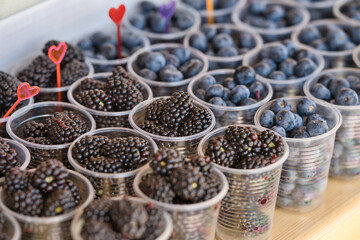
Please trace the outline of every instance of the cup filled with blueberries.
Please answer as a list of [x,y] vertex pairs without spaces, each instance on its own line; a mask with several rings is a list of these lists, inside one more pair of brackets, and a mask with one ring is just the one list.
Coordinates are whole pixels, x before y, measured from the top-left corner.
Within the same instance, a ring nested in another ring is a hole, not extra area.
[[358,25],[360,24],[360,4],[358,1],[354,0],[343,0],[341,1],[337,1],[334,6],[333,8],[333,12],[336,17],[337,18],[349,23],[349,24]]
[[310,14],[311,20],[312,21],[320,19],[333,18],[335,18],[333,14],[333,7],[337,0],[289,0],[292,2],[298,4],[300,4],[308,10]]

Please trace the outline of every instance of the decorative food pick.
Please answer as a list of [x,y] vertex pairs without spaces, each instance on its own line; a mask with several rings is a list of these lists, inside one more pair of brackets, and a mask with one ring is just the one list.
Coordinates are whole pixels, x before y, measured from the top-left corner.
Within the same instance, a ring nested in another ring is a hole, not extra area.
[[166,24],[165,33],[168,33],[170,24],[170,20],[172,16],[175,12],[176,8],[176,2],[173,0],[167,4],[164,4],[159,7],[158,11],[161,16],[166,19]]
[[[53,45],[48,49],[48,55],[51,61],[55,63],[56,65],[57,83],[57,87],[60,88],[61,86],[61,69],[60,65],[65,55],[67,48],[67,46],[65,42],[61,42],[57,45],[59,46]],[[61,93],[59,90],[58,95],[58,101],[61,101]]]
[[113,22],[116,24],[117,28],[117,35],[118,53],[118,58],[121,59],[122,55],[121,41],[120,26],[123,18],[126,11],[125,5],[123,4],[121,4],[117,9],[113,8],[112,7],[109,11],[109,15]]
[[214,22],[213,10],[214,10],[213,4],[213,0],[206,0],[207,16],[207,20],[209,24],[213,24]]
[[35,96],[39,93],[40,89],[38,86],[36,86],[30,87],[29,83],[25,82],[19,85],[17,89],[17,95],[18,99],[17,100],[13,105],[7,112],[3,117],[4,118],[8,117],[11,113],[21,101],[28,99]]

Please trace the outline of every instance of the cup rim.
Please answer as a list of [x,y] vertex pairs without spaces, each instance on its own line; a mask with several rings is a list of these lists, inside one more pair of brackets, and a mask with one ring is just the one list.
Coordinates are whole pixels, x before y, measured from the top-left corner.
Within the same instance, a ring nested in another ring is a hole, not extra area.
[[117,173],[104,173],[92,171],[85,168],[75,160],[72,156],[72,151],[76,143],[86,136],[90,136],[97,135],[101,133],[114,132],[123,132],[132,134],[143,138],[148,141],[150,146],[153,150],[153,153],[156,153],[158,149],[157,145],[152,138],[146,135],[143,135],[137,131],[129,128],[115,127],[111,127],[107,128],[102,128],[93,130],[82,135],[72,142],[68,150],[67,154],[68,160],[75,170],[87,176],[101,178],[109,179],[122,178],[133,176],[139,171],[145,167],[148,163],[144,164],[144,165],[134,170],[125,172]]
[[3,212],[3,213],[5,217],[10,223],[14,229],[14,232],[10,239],[13,240],[17,240],[21,239],[21,229],[19,224],[13,216],[9,214],[4,211]]
[[69,147],[71,143],[57,144],[49,145],[45,145],[34,143],[29,142],[17,136],[12,130],[10,126],[12,122],[13,121],[18,117],[19,117],[31,110],[31,109],[44,107],[51,106],[58,106],[67,107],[79,112],[80,112],[86,116],[90,122],[90,127],[89,131],[91,131],[95,129],[96,128],[96,124],[94,119],[91,115],[90,113],[75,105],[68,103],[64,102],[51,101],[47,102],[41,102],[33,104],[33,105],[22,108],[17,111],[11,116],[6,125],[6,128],[7,132],[11,138],[23,144],[24,146],[39,149],[62,149],[67,148]]
[[352,54],[353,61],[354,61],[358,68],[359,67],[360,69],[360,44],[359,46],[355,48]]
[[[74,91],[79,87],[81,83],[89,77],[83,77],[72,84],[69,89],[67,93],[68,101],[69,99],[70,103],[88,112],[93,115],[102,116],[115,117],[120,116],[124,116],[129,114],[131,110],[124,111],[108,112],[97,110],[91,109],[86,107],[78,102],[74,97]],[[153,93],[150,87],[146,83],[139,79],[136,79],[137,82],[143,86],[148,96],[147,100],[153,98]],[[104,72],[100,73],[96,73],[94,74],[89,78],[96,80],[95,78],[100,77],[107,77],[111,76],[112,72]]]
[[191,52],[191,54],[193,54],[202,61],[204,65],[203,66],[202,70],[197,74],[191,77],[184,79],[180,81],[172,82],[165,82],[154,80],[150,80],[143,77],[138,74],[134,69],[132,65],[134,63],[135,63],[139,55],[145,52],[149,51],[153,52],[155,50],[167,49],[171,49],[179,47],[184,47],[184,45],[176,43],[158,43],[160,44],[155,44],[148,47],[149,48],[144,48],[140,49],[133,54],[130,58],[127,64],[127,68],[130,74],[134,76],[138,79],[146,83],[150,86],[159,87],[173,87],[182,86],[187,84],[195,77],[207,71],[209,66],[209,65],[208,61],[206,57],[203,53],[196,49],[191,47],[185,46],[185,48],[188,48]]
[[168,211],[179,211],[183,212],[194,211],[203,209],[208,208],[221,202],[221,201],[226,195],[229,188],[228,182],[225,176],[221,171],[214,167],[214,172],[220,177],[222,184],[222,188],[218,194],[214,197],[208,200],[199,203],[189,204],[171,204],[158,201],[151,198],[144,194],[138,186],[141,180],[142,176],[146,173],[152,172],[151,168],[148,166],[136,174],[133,184],[134,190],[137,195],[143,199],[167,210]]
[[[312,78],[316,76],[324,69],[325,65],[325,61],[323,56],[317,52],[312,52],[313,56],[315,57],[318,62],[317,68],[310,75],[299,78],[293,79],[280,80],[276,80],[261,76],[262,75],[256,74],[261,80],[270,82],[271,84],[278,85],[290,85],[299,83],[304,82],[308,79]],[[249,53],[245,55],[243,62],[243,66],[244,65],[252,66],[254,64],[250,64],[250,59],[255,56],[259,54],[262,49],[269,46],[275,46],[281,44],[281,41],[278,41],[269,43],[263,45],[263,47],[256,52],[252,54]],[[300,49],[304,49],[309,51],[309,48],[303,48],[296,43],[300,48]]]
[[246,106],[233,106],[235,107],[227,106],[218,106],[204,101],[200,99],[195,95],[193,90],[195,83],[197,83],[203,76],[208,75],[213,75],[232,74],[236,71],[233,69],[220,69],[211,71],[205,73],[198,77],[193,79],[190,83],[187,90],[192,98],[198,102],[199,102],[209,107],[210,109],[228,111],[242,111],[256,108],[261,106],[272,98],[273,94],[273,89],[271,85],[268,81],[261,79],[256,76],[256,80],[261,82],[262,84],[266,86],[268,90],[268,94],[260,101],[254,104],[253,104]]
[[360,69],[354,68],[330,68],[332,69],[327,69],[323,71],[317,76],[313,78],[308,80],[304,85],[304,92],[306,96],[313,100],[318,104],[321,104],[329,106],[334,107],[338,110],[343,111],[354,110],[352,111],[359,110],[360,110],[360,105],[350,106],[346,106],[333,104],[317,98],[311,94],[310,90],[310,86],[313,82],[318,80],[322,75],[327,74],[335,74],[339,72],[344,72],[342,73],[348,72],[352,72],[358,74],[360,77]]
[[[7,207],[5,203],[3,202],[2,198],[4,193],[4,189],[0,189],[0,208],[4,210],[3,211],[9,215],[13,216],[15,219],[19,219],[23,222],[30,222],[34,224],[46,224],[46,225],[65,221],[70,219],[79,211],[83,209],[91,203],[94,197],[94,191],[92,186],[89,180],[85,177],[79,173],[76,172],[68,169],[69,175],[72,175],[77,178],[85,184],[89,192],[89,194],[86,199],[82,204],[78,206],[72,211],[68,213],[56,216],[50,217],[37,217],[24,215],[16,212]],[[34,169],[30,170],[27,171],[32,172],[36,170]]]
[[314,9],[320,9],[331,8],[337,0],[324,0],[319,2],[315,2],[306,0],[301,0],[303,1],[296,0],[300,3],[298,4],[302,4],[304,7]]
[[135,106],[131,111],[129,115],[129,122],[131,126],[132,127],[137,131],[152,138],[152,139],[160,141],[177,142],[191,141],[192,140],[203,137],[205,135],[213,129],[215,125],[216,121],[215,117],[213,113],[209,108],[209,107],[205,105],[194,100],[193,99],[193,104],[198,106],[199,107],[208,111],[211,116],[212,120],[212,121],[209,127],[201,132],[193,135],[180,137],[172,137],[156,135],[145,131],[138,126],[134,121],[133,119],[135,114],[141,109],[141,110],[151,104],[152,102],[162,98],[168,99],[171,96],[164,96],[162,97],[158,97],[144,101],[141,103]]
[[[337,108],[334,108],[329,105],[319,101],[315,101],[316,103],[317,104],[329,109],[331,111],[333,111],[334,115],[337,116],[336,123],[332,129],[325,133],[314,137],[302,138],[293,138],[283,137],[284,140],[289,143],[301,143],[317,141],[323,139],[324,139],[336,133],[336,132],[340,127],[342,123],[342,116],[340,112]],[[261,113],[265,110],[270,106],[272,102],[276,101],[278,99],[273,99],[275,100],[270,101],[259,108],[255,114],[254,119],[255,125],[257,126],[261,126],[259,119],[260,119]],[[291,100],[298,100],[305,97],[310,98],[307,96],[292,96],[288,97],[283,97],[280,99]]]
[[[228,57],[211,56],[204,53],[201,53],[207,58],[209,62],[218,62],[222,63],[227,62],[241,61],[244,57],[246,54],[254,52],[260,49],[263,45],[263,41],[260,35],[257,33],[248,29],[244,29],[240,28],[233,24],[227,23],[219,23],[217,24],[203,24],[203,26],[211,26],[217,28],[225,28],[230,29],[233,31],[241,32],[245,32],[249,34],[255,39],[256,45],[246,53],[237,55],[236,56]],[[191,47],[190,44],[190,38],[195,34],[201,32],[200,28],[196,31],[190,32],[184,37],[183,44],[187,47]]]
[[241,5],[237,5],[232,13],[231,18],[235,25],[243,29],[247,29],[251,31],[254,31],[260,34],[265,35],[281,35],[290,34],[297,29],[302,29],[309,23],[310,19],[310,14],[307,10],[306,8],[302,7],[295,3],[289,1],[275,0],[268,0],[267,3],[270,4],[277,4],[289,7],[296,8],[301,10],[303,14],[303,18],[301,22],[297,24],[290,26],[282,28],[274,29],[268,29],[255,27],[244,22],[240,20],[239,15],[240,12],[244,10],[247,6],[247,4]]
[[267,172],[277,168],[281,166],[287,159],[289,155],[289,147],[285,139],[275,132],[269,129],[260,126],[247,124],[234,124],[232,125],[224,126],[214,130],[210,133],[205,136],[200,142],[197,149],[198,154],[202,156],[206,156],[202,149],[206,142],[210,140],[213,136],[219,133],[225,132],[225,131],[229,126],[233,126],[250,127],[254,129],[262,131],[267,130],[269,130],[279,136],[284,140],[284,144],[285,148],[284,153],[281,157],[278,157],[278,159],[275,163],[268,166],[256,169],[239,169],[226,167],[213,163],[218,169],[225,173],[236,174],[241,174],[245,175],[256,174]]
[[340,1],[336,1],[332,9],[333,11],[334,16],[339,19],[343,21],[348,23],[349,24],[356,25],[360,25],[360,21],[351,18],[346,15],[340,10],[342,6],[346,3],[350,2],[352,0],[338,0]]

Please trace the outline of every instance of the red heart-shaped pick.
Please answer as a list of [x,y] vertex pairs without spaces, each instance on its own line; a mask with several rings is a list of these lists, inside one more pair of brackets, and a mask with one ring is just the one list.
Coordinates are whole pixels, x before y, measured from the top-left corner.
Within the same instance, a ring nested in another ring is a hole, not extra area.
[[17,89],[17,93],[18,99],[22,101],[37,95],[41,89],[37,86],[30,87],[29,83],[25,82],[19,85]]
[[117,9],[113,8],[112,7],[109,11],[109,15],[111,19],[112,19],[115,24],[120,25],[125,13],[126,9],[125,10],[125,5],[123,4],[121,4]]
[[67,46],[65,42],[60,42],[58,46],[52,45],[48,50],[48,55],[52,62],[54,62],[56,64],[62,63],[61,62],[65,55],[67,48]]

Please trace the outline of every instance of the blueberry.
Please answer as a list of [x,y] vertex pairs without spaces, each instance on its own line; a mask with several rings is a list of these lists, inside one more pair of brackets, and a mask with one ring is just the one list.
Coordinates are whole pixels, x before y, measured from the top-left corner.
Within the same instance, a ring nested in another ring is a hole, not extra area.
[[191,13],[184,11],[179,11],[179,12],[176,16],[176,25],[179,29],[184,30],[188,29],[189,28],[193,25],[195,21]]
[[310,46],[314,48],[315,49],[323,51],[327,51],[329,50],[327,45],[325,41],[322,39],[317,39],[313,40],[310,44]]
[[206,91],[203,89],[197,89],[195,92],[195,96],[204,101],[205,101],[205,97]]
[[264,14],[266,18],[273,21],[277,21],[281,19],[285,16],[285,10],[282,6],[278,5],[271,5],[266,8]]
[[219,106],[225,106],[227,105],[225,101],[221,98],[219,97],[212,97],[209,101],[210,104],[213,104]]
[[350,34],[352,42],[358,45],[359,43],[360,45],[360,26],[354,26],[350,27]]
[[344,31],[342,29],[338,28],[330,31],[326,34],[326,38],[329,49],[333,50],[337,50],[341,45],[349,41],[348,37]]
[[286,59],[285,61],[281,62],[279,66],[279,70],[283,72],[286,76],[290,76],[294,74],[294,68],[297,64],[297,63],[294,59],[290,58]]
[[172,65],[167,65],[161,69],[159,73],[159,77],[161,81],[168,82],[175,82],[183,80],[184,78],[183,74],[177,68]]
[[319,83],[325,86],[325,87],[329,87],[330,82],[335,79],[335,76],[332,74],[324,74],[318,79],[318,83]]
[[191,46],[203,52],[205,52],[207,48],[208,44],[207,38],[206,37],[204,33],[198,32],[200,33],[195,33],[191,36],[189,41],[190,45]]
[[143,40],[136,34],[132,32],[126,32],[126,34],[122,34],[122,38],[121,39],[124,46],[130,49],[143,45]]
[[82,39],[77,43],[78,47],[82,48],[80,49],[83,50],[91,50],[93,46],[92,43],[91,39],[89,38],[84,38]]
[[155,52],[151,52],[145,56],[145,67],[155,72],[157,72],[164,67],[166,63],[166,59],[165,58],[161,53]]
[[315,102],[305,97],[302,97],[298,102],[296,106],[297,112],[299,114],[302,116],[309,116],[315,113],[317,109],[317,106]]
[[101,45],[105,42],[109,41],[111,38],[111,37],[102,32],[97,32],[93,34],[92,34],[90,38],[92,42],[94,47],[99,48],[100,48]]
[[206,90],[211,86],[216,84],[216,79],[211,75],[205,75],[203,76],[199,79],[198,88]]
[[351,50],[357,47],[356,46],[354,43],[350,42],[347,42],[343,44],[338,47],[338,50],[341,51]]
[[294,114],[295,122],[295,128],[297,128],[303,126],[304,126],[304,120],[299,114],[295,113],[292,114]]
[[267,4],[265,0],[256,0],[249,2],[249,9],[251,13],[257,15],[262,13],[266,10],[267,6]]
[[136,15],[132,17],[131,16],[130,22],[133,26],[139,29],[144,29],[146,25],[146,20],[145,16],[141,14],[138,14]]
[[224,33],[220,33],[215,36],[212,41],[213,47],[218,50],[224,47],[230,47],[234,46],[234,42],[232,38],[229,34]]
[[237,56],[239,54],[238,50],[234,47],[225,47],[221,48],[217,53],[217,56],[222,57],[230,57]]
[[309,51],[305,49],[301,49],[297,50],[294,54],[294,59],[298,61],[304,58],[307,58],[314,59],[314,58],[313,54]]
[[193,77],[194,76],[199,73],[202,69],[204,65],[203,64],[201,60],[193,58],[194,59],[191,59],[185,63],[180,67],[180,71],[184,74],[185,78]]
[[317,83],[312,87],[310,91],[313,96],[320,99],[327,101],[329,101],[331,97],[331,93],[329,89],[324,86],[323,84]]
[[287,11],[286,16],[286,20],[287,26],[290,26],[298,24],[302,21],[304,17],[302,11],[298,9],[294,8]]
[[223,97],[222,97],[224,101],[225,101],[229,100],[229,96],[231,91],[229,88],[224,87],[224,92]]
[[155,12],[151,12],[149,16],[150,27],[153,32],[161,33],[165,32],[166,26],[166,22],[165,18],[160,15],[159,13]]
[[270,110],[274,112],[274,114],[276,114],[280,111],[282,110],[286,110],[291,111],[291,105],[289,101],[285,99],[276,99],[275,101],[271,103],[270,108]]
[[277,66],[277,64],[272,60],[268,58],[263,58],[261,61],[261,63],[264,63],[269,65],[271,70],[272,71],[276,70]]
[[322,36],[321,35],[319,31],[316,27],[312,26],[307,26],[302,30],[298,36],[300,42],[307,44],[310,44],[313,40],[318,39]]
[[256,99],[256,100],[260,100],[264,95],[265,93],[265,89],[264,85],[260,82],[259,81],[255,81],[249,86],[250,96]]
[[254,82],[256,74],[253,68],[249,66],[238,66],[235,71],[233,76],[234,80],[237,84],[246,85],[248,85]]
[[136,60],[136,62],[139,68],[143,68],[145,67],[146,59],[146,58],[150,52],[146,51],[144,52],[143,52],[140,54],[138,56]]
[[211,40],[216,36],[217,32],[217,28],[212,25],[203,25],[201,28],[201,32],[203,32],[209,41],[210,40]]
[[360,12],[356,10],[351,10],[353,11],[349,11],[347,14],[347,16],[358,21],[360,21]]
[[145,68],[143,70],[142,68],[139,72],[139,75],[146,79],[153,80],[153,81],[157,80],[157,74],[149,69]]
[[293,55],[298,48],[295,42],[289,39],[286,39],[282,41],[282,44],[286,47],[288,51],[288,55],[289,57],[293,56]]
[[313,120],[308,123],[306,127],[306,130],[309,134],[312,137],[316,136],[321,135],[329,131],[329,130],[328,126],[326,122],[321,120]]
[[171,53],[176,56],[179,60],[181,64],[182,64],[189,60],[191,56],[191,53],[189,49],[184,47],[178,47],[174,49],[173,49]]
[[237,85],[236,87],[231,90],[229,98],[233,103],[237,104],[244,99],[248,98],[250,96],[250,92],[248,88],[246,86],[242,85]]
[[100,48],[100,53],[107,59],[114,59],[116,58],[118,54],[117,53],[117,47],[112,44],[108,42],[103,43]]
[[222,33],[224,34],[231,35],[231,34],[233,30],[227,26],[224,26],[218,29],[218,34],[222,34]]
[[311,136],[307,133],[306,128],[307,127],[299,127],[295,129],[291,132],[292,138],[308,138]]
[[279,126],[274,126],[270,129],[273,131],[279,134],[280,136],[285,137],[286,137],[286,131],[283,127]]
[[229,100],[227,100],[226,103],[226,105],[232,107],[237,105]]
[[268,51],[270,59],[277,63],[279,63],[283,61],[288,58],[288,51],[286,47],[284,45],[280,44],[279,45],[271,46],[268,47]]
[[247,106],[252,105],[258,102],[254,99],[252,98],[247,98],[245,99],[240,102],[240,106]]
[[271,73],[270,73],[268,77],[269,78],[275,80],[286,80],[286,76],[283,72],[279,71],[275,71]]
[[237,2],[237,0],[220,0],[217,5],[220,9],[223,8],[228,8],[234,6]]
[[325,122],[326,122],[326,119],[320,115],[315,113],[316,114],[313,114],[307,117],[306,121],[306,125],[307,124],[310,122],[314,120],[321,120]]
[[360,78],[358,76],[352,75],[348,75],[346,78],[349,83],[351,88],[355,87],[356,85],[360,84]]
[[254,65],[254,69],[256,73],[257,74],[263,77],[267,77],[271,72],[272,71],[271,68],[267,63],[260,62]]
[[165,57],[167,66],[168,65],[172,65],[176,67],[177,69],[180,65],[180,61],[175,55],[171,54],[166,54]]
[[268,48],[263,48],[259,51],[259,55],[260,59],[264,59],[269,58],[269,55]]
[[157,9],[156,5],[153,2],[149,1],[141,1],[139,5],[142,13],[147,13],[149,12]]
[[238,44],[240,46],[242,47],[240,48],[245,48],[250,49],[254,48],[256,44],[255,45],[255,40],[253,36],[250,33],[246,32],[240,32],[237,34]]
[[223,85],[225,87],[231,89],[235,87],[236,85],[236,83],[235,83],[233,78],[229,77],[228,77],[224,80]]
[[315,70],[317,66],[316,65],[311,59],[307,58],[302,58],[304,59],[299,60],[296,65],[294,69],[295,75],[299,77],[304,77],[309,75],[312,74]]
[[295,126],[295,118],[292,112],[288,110],[281,110],[276,114],[275,119],[276,125],[283,127],[286,131],[291,131]]
[[214,97],[217,97],[222,98],[224,94],[224,87],[220,84],[215,84],[211,86],[206,90],[206,99],[210,99]]
[[344,78],[337,78],[339,79],[332,80],[329,85],[329,89],[332,95],[335,96],[336,96],[339,91],[344,88],[350,88],[350,85],[348,81]]
[[275,125],[274,124],[275,114],[270,110],[267,110],[263,111],[260,117],[259,121],[261,126],[265,127],[266,128],[270,128]]
[[337,93],[336,98],[336,104],[341,105],[347,106],[351,106],[358,105],[359,101],[358,95],[357,94],[353,89],[347,88],[343,88]]

